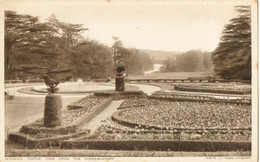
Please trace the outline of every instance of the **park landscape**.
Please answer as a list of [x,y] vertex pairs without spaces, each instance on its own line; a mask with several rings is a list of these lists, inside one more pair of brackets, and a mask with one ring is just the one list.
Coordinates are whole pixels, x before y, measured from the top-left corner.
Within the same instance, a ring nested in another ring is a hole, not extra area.
[[222,29],[220,41],[215,49],[210,52],[192,49],[185,52],[172,52],[160,50],[148,50],[125,47],[121,38],[114,36],[110,38],[114,41],[110,47],[95,40],[87,39],[82,33],[91,30],[81,24],[72,24],[58,20],[53,13],[46,22],[41,22],[38,17],[9,10],[5,10],[5,148],[5,157],[154,157],[161,156],[165,157],[192,156],[204,157],[211,156],[243,156],[250,157],[252,149],[252,87],[251,80],[252,76],[251,67],[251,13],[250,6],[235,6],[231,8],[237,13]]

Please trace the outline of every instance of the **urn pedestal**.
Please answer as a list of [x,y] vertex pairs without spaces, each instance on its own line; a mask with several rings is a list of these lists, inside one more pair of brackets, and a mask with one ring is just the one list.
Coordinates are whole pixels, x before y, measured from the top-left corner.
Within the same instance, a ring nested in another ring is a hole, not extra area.
[[61,96],[59,95],[50,94],[45,97],[44,118],[44,126],[47,127],[51,127],[60,126],[62,123],[62,103]]
[[116,77],[115,83],[116,81],[116,88],[115,86],[116,89],[114,90],[119,91],[124,91],[125,90],[125,86],[124,77]]

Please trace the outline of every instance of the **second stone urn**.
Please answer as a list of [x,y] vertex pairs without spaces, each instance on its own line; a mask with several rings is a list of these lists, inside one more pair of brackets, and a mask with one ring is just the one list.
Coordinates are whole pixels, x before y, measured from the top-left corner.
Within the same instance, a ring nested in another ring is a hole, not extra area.
[[123,91],[125,90],[125,86],[124,77],[125,67],[123,66],[118,66],[116,69],[116,73],[115,84],[116,84],[115,88],[117,88],[114,90],[119,91]]

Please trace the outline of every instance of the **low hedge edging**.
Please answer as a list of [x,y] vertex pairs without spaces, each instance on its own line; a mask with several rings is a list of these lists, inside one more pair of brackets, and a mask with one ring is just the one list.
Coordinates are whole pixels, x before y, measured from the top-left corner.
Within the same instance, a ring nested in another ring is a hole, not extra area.
[[178,101],[182,102],[186,101],[191,102],[213,102],[220,103],[218,102],[225,103],[236,104],[240,104],[251,105],[251,102],[247,102],[235,101],[225,100],[209,99],[210,100],[204,99],[196,99],[188,98],[172,97],[164,97],[152,96],[148,96],[149,99],[165,100],[170,101]]
[[176,151],[251,151],[251,142],[243,141],[207,141],[188,141],[166,140],[116,140],[118,141],[112,140],[108,141],[108,140],[103,141],[97,140],[90,140],[86,141],[83,140],[79,141],[65,141],[61,143],[61,148],[64,149],[87,149],[110,150],[144,150],[169,151],[167,150]]
[[231,94],[238,94],[242,95],[245,94],[249,94],[252,92],[250,91],[236,91],[226,90],[228,91],[223,90],[219,90],[215,89],[216,90],[207,89],[203,89],[187,88],[183,88],[176,85],[174,87],[176,90],[185,91],[199,92],[203,92],[216,93]]
[[144,94],[143,91],[139,90],[130,90],[120,91],[106,90],[108,91],[96,92],[95,91],[94,96],[98,96],[113,97],[114,100],[120,99],[124,99],[126,97],[144,96],[146,96],[145,92]]

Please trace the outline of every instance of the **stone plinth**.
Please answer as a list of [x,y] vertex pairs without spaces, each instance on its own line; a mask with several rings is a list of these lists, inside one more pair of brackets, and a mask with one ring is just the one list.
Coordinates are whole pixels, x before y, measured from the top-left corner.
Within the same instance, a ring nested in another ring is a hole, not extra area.
[[115,86],[116,89],[114,90],[119,91],[124,91],[125,89],[124,77],[116,77],[115,83],[116,81],[115,85],[116,83],[116,88]]
[[51,127],[60,126],[62,123],[62,102],[61,97],[60,95],[56,95],[50,94],[51,95],[47,95],[45,99],[44,117],[44,126],[47,127]]

